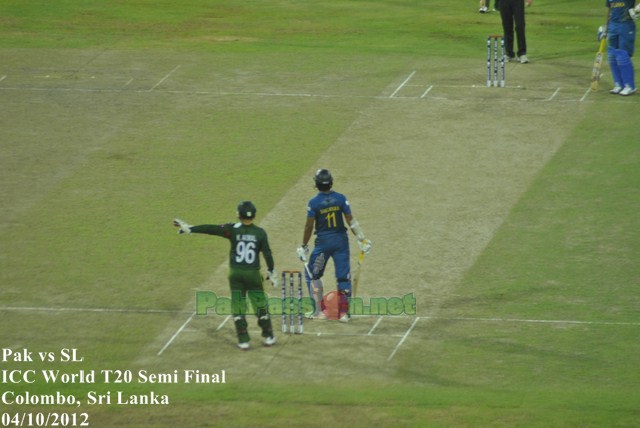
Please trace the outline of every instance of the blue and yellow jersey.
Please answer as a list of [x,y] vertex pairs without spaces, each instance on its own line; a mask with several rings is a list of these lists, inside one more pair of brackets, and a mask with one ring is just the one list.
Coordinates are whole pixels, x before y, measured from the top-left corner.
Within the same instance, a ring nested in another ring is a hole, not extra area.
[[344,215],[351,215],[351,210],[349,204],[346,198],[343,194],[333,191],[328,192],[320,192],[313,198],[309,202],[307,210],[307,217],[315,219],[315,234],[320,236],[332,233],[345,233],[347,229],[344,219]]
[[629,21],[633,22],[631,17],[627,11],[635,6],[635,0],[606,0],[606,7],[610,7],[610,23],[620,23]]

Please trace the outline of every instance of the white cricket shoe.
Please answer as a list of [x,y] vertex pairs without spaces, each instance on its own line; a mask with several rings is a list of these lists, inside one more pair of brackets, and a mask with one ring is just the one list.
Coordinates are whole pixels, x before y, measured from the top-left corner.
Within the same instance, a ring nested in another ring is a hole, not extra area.
[[276,338],[272,336],[273,337],[267,337],[263,339],[263,344],[265,347],[269,347],[274,345],[276,342]]
[[619,95],[625,96],[629,96],[635,94],[637,91],[638,90],[627,85],[619,92]]
[[350,320],[350,314],[346,313],[339,319],[339,322],[346,323],[348,323]]
[[250,345],[249,342],[241,342],[237,344],[237,347],[242,350],[245,351],[250,349]]
[[488,12],[488,8],[486,6],[482,6],[481,8],[480,6],[479,13],[486,13]]
[[620,94],[620,92],[624,89],[617,83],[616,82],[614,86],[609,92],[612,94]]
[[305,318],[309,319],[326,320],[327,318],[327,316],[322,312],[318,312],[317,314],[312,311],[305,313]]
[[529,63],[529,61],[526,55],[522,55],[518,57],[518,59],[519,63],[524,64]]

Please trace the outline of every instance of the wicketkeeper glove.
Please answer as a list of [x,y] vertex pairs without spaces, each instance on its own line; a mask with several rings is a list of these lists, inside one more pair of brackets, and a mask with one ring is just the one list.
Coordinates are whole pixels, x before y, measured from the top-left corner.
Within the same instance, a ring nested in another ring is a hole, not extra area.
[[179,228],[178,233],[179,234],[189,234],[191,233],[191,229],[190,229],[192,226],[185,222],[179,219],[175,219],[174,218],[173,223],[174,226]]
[[277,288],[278,286],[278,278],[276,270],[275,269],[271,271],[268,271],[267,274],[267,280],[270,280],[274,288]]
[[306,262],[309,251],[308,245],[303,245],[299,247],[298,247],[296,251],[297,251],[297,255],[299,259],[303,262]]
[[360,248],[363,253],[367,254],[370,252],[372,244],[370,240],[368,239],[363,239],[362,241],[358,241],[358,244]]

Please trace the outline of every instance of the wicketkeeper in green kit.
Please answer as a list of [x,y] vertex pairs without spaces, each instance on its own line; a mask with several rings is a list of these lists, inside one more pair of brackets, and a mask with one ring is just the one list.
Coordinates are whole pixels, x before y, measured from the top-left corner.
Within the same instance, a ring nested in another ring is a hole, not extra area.
[[260,270],[260,263],[259,254],[262,253],[268,268],[267,277],[277,288],[277,275],[274,269],[274,262],[270,248],[266,231],[253,223],[257,209],[251,201],[244,201],[239,204],[237,209],[239,222],[216,225],[206,224],[193,226],[179,219],[174,220],[174,226],[178,227],[180,234],[200,233],[224,237],[230,241],[230,264],[229,283],[231,291],[231,299],[234,321],[238,338],[238,347],[243,350],[248,350],[250,338],[247,328],[247,322],[245,316],[247,309],[247,297],[249,298],[258,318],[258,324],[262,330],[263,344],[270,347],[276,342],[268,309],[268,298],[263,288],[263,280]]

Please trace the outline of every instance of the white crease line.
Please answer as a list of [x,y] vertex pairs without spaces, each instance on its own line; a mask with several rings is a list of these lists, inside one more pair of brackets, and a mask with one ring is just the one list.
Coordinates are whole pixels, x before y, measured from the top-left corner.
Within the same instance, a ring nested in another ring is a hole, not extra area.
[[81,308],[57,307],[0,307],[0,311],[31,312],[82,312],[105,313],[132,313],[155,314],[170,314],[191,313],[190,311],[176,310],[146,309],[142,308],[138,309],[132,308]]
[[157,88],[160,85],[167,79],[176,71],[182,66],[180,65],[177,66],[165,76],[157,83],[152,88],[147,91],[150,92]]
[[2,75],[4,76],[0,77],[0,82],[4,80],[7,76],[8,75]]
[[[419,318],[430,320],[475,322],[493,322],[516,323],[549,324],[603,325],[616,326],[640,326],[640,322],[608,321],[565,320],[559,319],[492,318],[474,317],[446,317],[420,316]],[[60,312],[115,313],[150,314],[192,314],[192,311],[136,308],[92,308],[54,307],[0,306],[0,312]],[[375,329],[379,323],[383,318],[394,319],[405,319],[412,318],[412,316],[406,315],[397,316],[385,315],[378,316],[374,315],[351,315],[355,319],[376,317],[377,321],[371,331]],[[227,318],[232,317],[229,314]]]
[[561,88],[559,86],[552,95],[547,99],[544,101],[550,101],[554,99],[555,97],[559,92]]
[[220,325],[216,328],[216,331],[218,331],[223,328],[223,327],[226,323],[231,317],[231,315],[227,315]]
[[606,325],[629,326],[640,326],[640,322],[620,322],[598,321],[561,320],[524,319],[504,318],[489,318],[455,317],[451,318],[427,317],[421,317],[424,318],[437,320],[454,321],[485,322],[499,322],[522,323],[556,324],[566,324],[589,325]]
[[[359,333],[346,333],[324,332],[310,332],[312,333],[305,332],[304,336],[314,336],[318,337],[325,336],[351,337],[392,337],[399,338],[403,336],[399,334],[377,334],[369,336],[367,334]],[[291,335],[286,335],[289,336]],[[295,335],[298,336],[300,335]]]
[[580,102],[582,102],[586,99],[588,95],[591,91],[591,89],[589,88],[580,99]]
[[377,327],[380,323],[382,321],[383,317],[379,317],[376,322],[367,334],[369,336],[370,336],[374,333],[373,332]]
[[414,321],[396,346],[393,351],[388,358],[387,361],[391,361],[395,355],[398,350],[407,338],[417,323],[420,318],[421,317],[416,317]]
[[431,85],[421,96],[420,98],[423,98],[427,96],[429,92],[433,89],[433,85]]
[[396,93],[400,91],[405,84],[415,75],[416,71],[413,71],[405,80],[401,85],[396,88],[396,89],[389,97],[389,98],[393,98],[396,94]]
[[176,332],[162,348],[157,354],[157,356],[160,356],[170,345],[184,329],[190,322],[194,317],[197,314],[194,311],[191,315]]
[[[224,96],[243,96],[248,97],[252,96],[263,97],[294,97],[337,99],[373,99],[388,100],[392,98],[388,96],[366,95],[321,94],[293,93],[274,93],[252,92],[221,92],[190,90],[161,90],[157,91],[145,90],[131,90],[124,87],[117,89],[74,88],[26,87],[0,87],[0,91],[20,91],[43,92],[66,92],[99,93],[143,94],[156,93],[180,95],[192,95],[213,96],[217,97]],[[533,102],[549,102],[545,99],[539,98],[523,98],[519,99],[501,99],[501,101],[508,102],[520,102],[524,101]],[[586,90],[588,91],[580,98],[564,99],[555,101],[565,103],[584,102],[590,90]],[[442,88],[486,88],[486,86],[478,85],[461,85],[457,86],[451,85],[437,85]],[[400,99],[415,100],[420,98],[417,96],[395,96],[391,99],[397,100]],[[451,99],[447,97],[430,96],[429,100],[436,100],[447,101]],[[521,87],[510,86],[502,89],[524,89]],[[469,97],[459,99],[478,100],[478,98]]]

